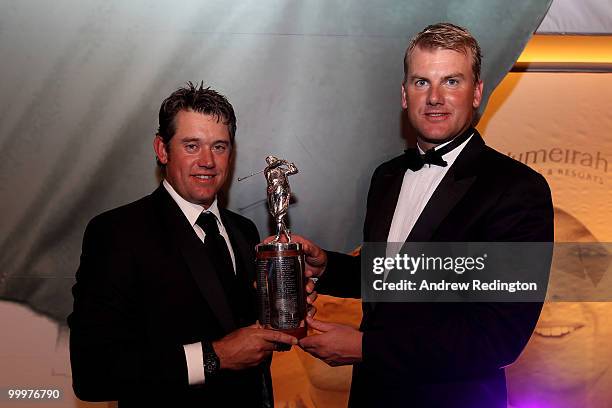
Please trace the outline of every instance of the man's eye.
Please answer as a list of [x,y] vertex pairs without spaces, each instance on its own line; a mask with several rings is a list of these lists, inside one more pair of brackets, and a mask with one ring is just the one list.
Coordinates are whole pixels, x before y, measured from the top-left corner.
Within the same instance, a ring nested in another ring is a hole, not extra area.
[[189,152],[193,152],[197,150],[198,145],[194,143],[190,143],[185,145],[185,149]]
[[452,86],[455,86],[459,84],[459,81],[457,79],[451,78],[452,79],[448,79],[447,83]]
[[424,80],[419,80],[415,81],[415,86],[418,87],[422,87],[426,85],[428,83]]
[[214,144],[212,150],[215,152],[222,153],[223,151],[224,153],[227,148],[228,147],[224,144]]

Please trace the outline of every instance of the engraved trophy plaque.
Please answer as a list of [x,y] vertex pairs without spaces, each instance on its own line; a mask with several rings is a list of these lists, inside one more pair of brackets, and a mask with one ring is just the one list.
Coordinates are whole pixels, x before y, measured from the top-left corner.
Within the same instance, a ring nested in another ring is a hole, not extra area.
[[[267,328],[282,331],[299,339],[306,335],[306,324],[305,319],[307,306],[305,297],[304,256],[301,244],[291,241],[291,234],[285,222],[291,195],[288,176],[295,174],[299,171],[294,164],[269,155],[266,159],[267,165],[263,171],[267,182],[267,193],[268,209],[276,224],[276,235],[273,241],[256,245],[256,252],[257,291],[260,323]],[[283,234],[288,242],[280,242]]]

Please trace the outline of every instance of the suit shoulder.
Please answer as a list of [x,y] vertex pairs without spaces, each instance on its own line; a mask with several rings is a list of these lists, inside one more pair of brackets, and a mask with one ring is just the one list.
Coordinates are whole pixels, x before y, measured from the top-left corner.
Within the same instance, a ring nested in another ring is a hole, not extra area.
[[383,172],[392,171],[403,168],[404,158],[404,154],[397,156],[381,164],[375,169],[375,172]]
[[246,217],[231,210],[225,209],[225,208],[220,210],[223,214],[226,217],[239,224],[245,225],[249,225],[253,227],[255,227],[255,225],[253,221]]
[[240,230],[251,233],[255,233],[259,236],[257,228],[254,222],[248,218],[244,216],[230,210],[226,209],[221,209],[222,215],[235,224]]
[[377,176],[389,174],[394,174],[400,171],[404,171],[404,155],[400,155],[385,162],[381,164],[375,169],[372,178],[374,180]]
[[92,218],[88,224],[87,229],[104,226],[111,227],[109,226],[117,225],[122,227],[134,225],[144,221],[144,216],[152,210],[152,200],[150,195],[141,198],[135,201],[103,212]]
[[512,184],[521,183],[530,183],[549,190],[547,181],[542,175],[525,164],[499,152],[487,146],[483,156],[483,163],[484,168],[496,170],[490,172],[491,176],[498,180],[504,179]]

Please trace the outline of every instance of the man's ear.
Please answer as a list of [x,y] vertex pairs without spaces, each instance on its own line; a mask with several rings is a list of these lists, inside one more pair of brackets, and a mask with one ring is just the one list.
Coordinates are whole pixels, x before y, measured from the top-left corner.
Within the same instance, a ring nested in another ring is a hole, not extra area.
[[167,164],[168,160],[168,152],[162,138],[158,135],[156,135],[154,139],[154,144],[153,142],[155,152],[158,159],[161,164]]
[[474,96],[473,101],[473,108],[476,109],[480,106],[482,100],[483,82],[484,81],[480,80],[475,84]]
[[405,86],[405,83],[402,83],[401,88],[402,107],[403,109],[407,109],[407,98]]

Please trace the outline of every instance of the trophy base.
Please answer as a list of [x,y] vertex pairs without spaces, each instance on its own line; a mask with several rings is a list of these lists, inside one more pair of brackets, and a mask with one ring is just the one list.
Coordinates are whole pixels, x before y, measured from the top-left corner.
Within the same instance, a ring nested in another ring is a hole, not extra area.
[[[307,327],[304,321],[304,326],[293,329],[276,329],[269,326],[265,326],[266,329],[274,330],[279,331],[294,337],[299,340],[307,336]],[[283,343],[276,343],[276,349],[275,351],[279,352],[283,352],[291,350],[292,345],[287,344]]]
[[267,325],[264,328],[281,332],[297,338],[298,340],[303,338],[307,336],[307,327],[305,324],[304,326],[293,329],[277,329]]

